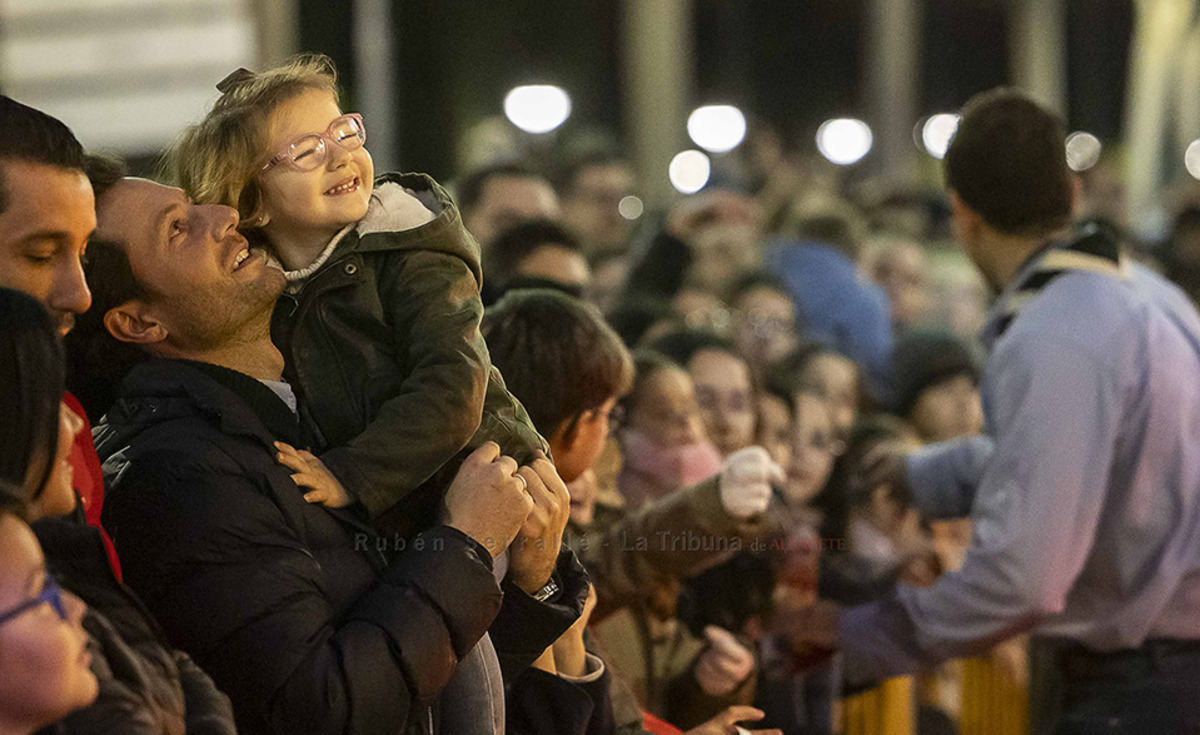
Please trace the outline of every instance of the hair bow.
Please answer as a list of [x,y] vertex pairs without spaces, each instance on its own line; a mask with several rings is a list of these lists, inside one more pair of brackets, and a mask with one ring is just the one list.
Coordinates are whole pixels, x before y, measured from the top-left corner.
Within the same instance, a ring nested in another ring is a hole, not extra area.
[[224,94],[243,83],[253,78],[255,73],[243,67],[241,67],[230,73],[216,85],[217,90]]

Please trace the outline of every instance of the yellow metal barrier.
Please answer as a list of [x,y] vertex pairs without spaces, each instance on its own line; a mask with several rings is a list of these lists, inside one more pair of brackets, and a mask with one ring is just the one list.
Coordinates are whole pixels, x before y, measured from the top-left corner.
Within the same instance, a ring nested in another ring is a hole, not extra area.
[[879,687],[844,700],[842,706],[842,732],[846,735],[915,735],[914,683],[911,676],[886,680]]
[[991,658],[979,658],[964,661],[960,731],[961,735],[1028,735],[1028,692],[1025,685],[1014,681],[1011,676],[1002,671]]
[[[1015,681],[1011,675],[1001,670],[991,657],[963,661],[959,727],[960,735],[1028,735],[1028,692],[1026,686]],[[844,700],[841,707],[841,734],[846,735],[917,735],[915,711],[915,684],[912,676],[888,680],[879,687]]]

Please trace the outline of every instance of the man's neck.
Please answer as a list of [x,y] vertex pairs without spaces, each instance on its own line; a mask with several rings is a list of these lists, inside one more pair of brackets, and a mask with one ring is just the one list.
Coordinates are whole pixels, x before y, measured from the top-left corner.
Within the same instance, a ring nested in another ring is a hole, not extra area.
[[265,229],[276,253],[286,270],[291,271],[300,270],[309,266],[316,260],[342,228],[328,229],[287,229],[273,228],[269,223]]
[[268,332],[259,337],[246,340],[236,340],[212,349],[188,350],[180,350],[167,347],[157,352],[160,357],[191,360],[215,365],[237,371],[259,380],[281,381],[284,365],[284,357],[270,340]]
[[1049,241],[1062,235],[1062,231],[1032,236],[1009,235],[991,229],[981,234],[979,242],[975,246],[975,262],[994,291],[999,293],[1009,284],[1029,258]]

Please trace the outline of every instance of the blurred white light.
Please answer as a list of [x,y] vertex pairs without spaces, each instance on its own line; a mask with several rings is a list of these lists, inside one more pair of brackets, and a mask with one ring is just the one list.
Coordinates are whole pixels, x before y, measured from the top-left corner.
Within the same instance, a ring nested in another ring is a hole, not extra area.
[[1200,179],[1200,139],[1192,142],[1186,150],[1185,157],[1185,163],[1188,173],[1197,179]]
[[687,130],[692,141],[709,152],[722,153],[729,151],[738,146],[744,139],[747,128],[745,116],[738,108],[730,105],[711,105],[700,107],[693,111],[687,120]]
[[922,127],[921,136],[922,143],[926,151],[933,157],[940,160],[944,157],[959,124],[959,116],[951,113],[940,113],[932,116],[927,119]]
[[644,204],[641,199],[633,195],[629,195],[622,198],[618,204],[618,211],[621,216],[628,220],[634,220],[639,218],[644,212]]
[[698,192],[707,184],[711,171],[711,162],[707,155],[698,150],[687,150],[677,154],[672,160],[669,166],[669,177],[672,184],[678,191],[684,194],[692,194]]
[[1098,162],[1102,151],[1102,142],[1095,136],[1087,132],[1079,131],[1069,135],[1066,140],[1066,159],[1070,168],[1078,173],[1091,168]]
[[538,134],[550,132],[560,126],[569,117],[571,110],[571,102],[564,89],[551,85],[527,85],[514,88],[506,96],[504,103],[505,114],[510,121],[520,129],[530,133]]
[[872,133],[868,125],[860,120],[847,118],[829,120],[823,123],[818,130],[816,140],[819,151],[829,161],[838,165],[850,165],[860,160],[871,150],[873,139]]

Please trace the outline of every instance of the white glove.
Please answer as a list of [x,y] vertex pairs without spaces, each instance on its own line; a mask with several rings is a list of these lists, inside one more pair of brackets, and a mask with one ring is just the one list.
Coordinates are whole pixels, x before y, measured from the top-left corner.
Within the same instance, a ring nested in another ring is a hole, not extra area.
[[736,518],[746,519],[764,512],[769,505],[772,495],[772,482],[782,484],[785,480],[785,473],[770,457],[765,449],[755,446],[745,448],[734,453],[725,460],[718,481],[722,505],[727,513]]
[[711,625],[704,628],[704,634],[710,645],[699,657],[695,669],[695,677],[701,689],[709,696],[718,697],[730,694],[751,674],[755,665],[755,658],[753,652],[741,644],[733,634],[721,628]]

